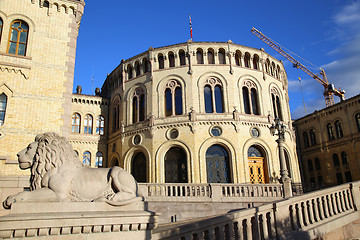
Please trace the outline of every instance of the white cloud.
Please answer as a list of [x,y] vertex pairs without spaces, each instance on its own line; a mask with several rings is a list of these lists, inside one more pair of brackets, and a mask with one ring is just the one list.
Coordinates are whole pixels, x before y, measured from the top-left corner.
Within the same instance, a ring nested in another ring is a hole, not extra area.
[[[353,24],[360,25],[360,1],[356,1],[350,4],[351,5],[346,6],[334,16],[334,22],[339,25],[348,24]],[[358,26],[353,26],[356,27]]]

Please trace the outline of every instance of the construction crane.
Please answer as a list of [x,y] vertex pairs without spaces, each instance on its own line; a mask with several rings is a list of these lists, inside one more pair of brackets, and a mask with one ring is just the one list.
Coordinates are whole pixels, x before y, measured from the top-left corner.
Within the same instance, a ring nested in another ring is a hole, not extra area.
[[345,100],[345,92],[344,90],[336,89],[333,84],[329,84],[324,70],[320,68],[320,75],[323,77],[321,78],[306,67],[286,52],[279,46],[270,39],[260,32],[260,31],[253,27],[251,30],[251,32],[271,47],[292,63],[293,63],[293,66],[304,71],[306,73],[321,84],[322,84],[324,88],[324,92],[323,94],[325,98],[326,107],[331,106],[335,104],[333,95],[339,96],[340,100]]

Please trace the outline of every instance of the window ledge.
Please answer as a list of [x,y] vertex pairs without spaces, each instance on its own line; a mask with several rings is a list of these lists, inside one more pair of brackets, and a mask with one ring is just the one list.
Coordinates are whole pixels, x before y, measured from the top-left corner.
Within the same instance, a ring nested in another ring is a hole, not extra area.
[[33,57],[25,56],[24,56],[12,54],[1,52],[0,51],[0,55],[12,57],[18,58],[31,60],[32,58]]

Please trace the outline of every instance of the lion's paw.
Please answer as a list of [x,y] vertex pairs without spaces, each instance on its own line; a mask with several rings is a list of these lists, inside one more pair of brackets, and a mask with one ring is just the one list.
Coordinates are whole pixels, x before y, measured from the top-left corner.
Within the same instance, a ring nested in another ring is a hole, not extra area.
[[8,196],[7,198],[3,203],[3,207],[6,209],[10,209],[12,204],[16,202],[16,199],[14,195],[10,195],[12,196]]

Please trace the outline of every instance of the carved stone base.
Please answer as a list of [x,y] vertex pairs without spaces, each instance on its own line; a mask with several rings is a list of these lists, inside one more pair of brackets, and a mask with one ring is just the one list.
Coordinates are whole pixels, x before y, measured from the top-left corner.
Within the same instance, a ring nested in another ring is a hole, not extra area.
[[111,206],[102,202],[67,202],[45,203],[14,203],[9,215],[0,217],[0,238],[9,239],[7,238],[52,239],[146,239],[150,236],[151,232],[157,225],[157,216],[155,213],[145,210],[145,203],[141,200],[122,206]]

